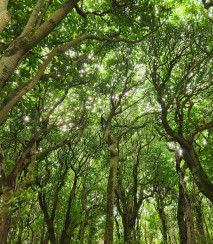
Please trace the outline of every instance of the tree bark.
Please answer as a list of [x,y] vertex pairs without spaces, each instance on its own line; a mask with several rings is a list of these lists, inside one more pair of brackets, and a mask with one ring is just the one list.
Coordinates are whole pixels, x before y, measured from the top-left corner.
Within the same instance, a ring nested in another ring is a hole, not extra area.
[[88,223],[88,218],[87,220],[88,216],[86,218],[86,215],[81,224],[79,238],[79,244],[84,244],[84,239],[86,227]]
[[7,237],[9,232],[11,221],[9,214],[10,208],[10,206],[9,201],[10,201],[12,197],[11,192],[12,188],[10,186],[6,185],[4,187],[4,184],[2,188],[3,196],[3,203],[1,207],[0,214],[0,243],[2,244],[6,244],[7,242]]
[[198,239],[199,243],[205,244],[207,243],[206,238],[205,232],[204,229],[203,215],[202,213],[201,200],[196,197],[195,198],[195,202],[196,200],[195,207],[195,212],[197,225],[198,235]]
[[132,234],[133,230],[133,226],[129,223],[127,222],[129,222],[128,219],[125,223],[124,221],[126,221],[122,219],[124,230],[124,243],[127,244],[131,244],[133,239]]
[[[163,201],[164,200],[159,199],[159,201],[157,201],[157,206],[158,204],[157,208],[158,212],[161,222],[161,227],[162,225],[161,231],[163,238],[163,243],[166,244],[168,243],[168,231],[166,219],[166,215],[164,210]],[[158,197],[161,198],[161,196]]]
[[71,219],[70,213],[71,215],[71,209],[73,201],[75,198],[76,190],[78,181],[78,177],[76,173],[75,172],[74,181],[72,187],[72,188],[69,195],[67,209],[64,223],[63,230],[61,234],[60,244],[69,244],[74,230],[75,228],[75,224]]
[[180,165],[181,160],[178,149],[175,149],[176,167],[178,173],[179,179],[179,184],[181,185],[181,189],[182,193],[184,206],[185,210],[185,214],[187,231],[187,239],[186,244],[194,244],[196,243],[195,236],[194,225],[192,213],[191,208],[191,200],[187,190],[186,185],[184,178],[184,169],[181,168]]
[[179,231],[180,244],[186,244],[187,242],[187,229],[185,220],[184,216],[185,216],[184,197],[182,184],[181,186],[180,181],[179,179],[179,190],[178,203],[177,216]]
[[39,194],[39,202],[41,209],[43,212],[44,216],[48,231],[48,234],[51,244],[55,244],[57,243],[55,235],[54,224],[54,219],[51,219],[49,215],[47,205],[46,207],[45,195],[42,195],[40,192]]
[[196,151],[194,148],[190,149],[190,150],[183,147],[184,153],[183,155],[184,159],[187,163],[191,172],[195,183],[200,191],[201,192],[213,203],[213,185],[209,179],[209,178],[203,169],[200,161]]
[[6,175],[5,170],[5,160],[3,155],[4,154],[0,152],[0,184],[2,192],[2,199],[3,201],[1,205],[0,212],[0,243],[2,244],[6,244],[7,242],[7,237],[9,232],[11,221],[11,217],[10,219],[9,213],[11,205],[9,202],[12,198],[12,194],[14,183],[14,179],[11,179],[11,177]]
[[108,178],[107,194],[107,198],[106,217],[106,221],[104,239],[104,243],[107,244],[113,244],[113,236],[114,216],[114,209],[115,193],[116,179],[118,163],[119,158],[118,155],[117,149],[115,144],[111,144],[109,147],[110,155],[110,170]]

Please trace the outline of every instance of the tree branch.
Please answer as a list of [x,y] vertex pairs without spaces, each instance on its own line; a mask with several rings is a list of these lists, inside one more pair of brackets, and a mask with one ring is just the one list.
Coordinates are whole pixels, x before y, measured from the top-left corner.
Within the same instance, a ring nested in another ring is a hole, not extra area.
[[41,8],[44,1],[45,0],[38,0],[36,5],[26,25],[20,36],[23,36],[29,33],[30,33],[38,18],[39,12]]
[[11,20],[11,18],[10,14],[7,9],[8,4],[9,0],[1,0],[0,3],[0,32],[3,31],[4,28],[8,25]]

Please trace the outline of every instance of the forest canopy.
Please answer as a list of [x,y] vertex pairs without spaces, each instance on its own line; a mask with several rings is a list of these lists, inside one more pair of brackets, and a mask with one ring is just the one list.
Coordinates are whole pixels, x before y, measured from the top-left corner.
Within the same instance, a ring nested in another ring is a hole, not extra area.
[[213,194],[213,109],[212,105],[213,97],[213,1],[181,0],[176,1],[164,0],[86,0],[1,0],[0,5],[0,243],[5,244],[39,243],[44,244],[94,243],[169,244],[203,244],[213,243],[213,218],[212,214]]

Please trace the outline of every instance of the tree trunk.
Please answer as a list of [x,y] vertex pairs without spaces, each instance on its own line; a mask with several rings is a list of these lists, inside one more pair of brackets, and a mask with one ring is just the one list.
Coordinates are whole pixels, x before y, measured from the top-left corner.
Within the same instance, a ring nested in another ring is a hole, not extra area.
[[164,205],[163,196],[161,194],[160,190],[158,190],[157,195],[157,200],[156,198],[157,204],[157,209],[158,213],[161,223],[161,231],[163,238],[163,243],[166,244],[168,243],[168,231],[166,219],[166,215],[164,209]]
[[89,213],[88,215],[89,211],[88,210],[88,213],[86,212],[85,216],[81,224],[79,235],[79,244],[84,244],[84,239],[86,227],[87,227],[88,223]]
[[75,228],[75,224],[71,219],[71,209],[73,201],[75,198],[76,191],[78,179],[78,177],[76,173],[75,174],[73,185],[71,190],[70,193],[68,201],[67,209],[65,218],[63,230],[61,234],[60,244],[69,244],[74,230]]
[[2,210],[1,209],[0,218],[0,243],[2,244],[6,244],[7,242],[7,237],[9,232],[10,226],[10,219],[7,212],[8,212],[9,207],[4,206]]
[[120,227],[119,223],[116,217],[115,218],[116,229],[117,239],[120,241],[121,240]]
[[131,244],[133,239],[132,235],[133,229],[133,227],[131,226],[127,223],[123,225],[124,227],[124,243],[127,244]]
[[94,242],[94,237],[96,230],[95,225],[94,227],[94,223],[92,220],[90,223],[89,235],[88,240],[88,244],[93,244]]
[[[180,165],[182,159],[180,156],[179,151],[176,147],[174,153],[175,151],[176,166],[176,170],[178,174],[179,180],[179,198],[181,197],[181,199],[179,199],[179,210],[180,216],[179,223],[180,235],[183,234],[183,237],[181,237],[182,241],[185,241],[185,230],[183,226],[181,226],[183,223],[184,227],[185,225],[183,222],[183,215],[185,211],[186,226],[187,238],[187,239],[185,243],[188,244],[195,244],[196,242],[195,237],[194,224],[192,215],[191,210],[191,200],[187,190],[184,178],[184,175],[185,171],[183,167],[182,169]],[[184,210],[183,208],[184,206]]]
[[191,211],[191,202],[190,197],[187,190],[184,178],[184,169],[181,168],[180,165],[181,160],[179,156],[178,151],[176,151],[176,168],[178,173],[179,179],[179,184],[180,184],[182,188],[181,190],[183,194],[184,205],[185,209],[185,213],[187,230],[187,244],[194,244],[196,243],[195,239],[195,235],[193,219]]
[[186,244],[187,242],[187,229],[185,220],[184,215],[185,217],[185,212],[184,199],[183,188],[179,180],[179,192],[178,203],[177,216],[179,231],[180,244]]
[[137,217],[137,221],[136,224],[137,222],[136,233],[136,243],[139,244],[142,242],[141,239],[141,228],[140,219],[140,215],[139,213]]
[[209,178],[202,168],[201,163],[195,149],[189,150],[185,149],[184,152],[183,157],[184,155],[184,159],[187,163],[191,172],[195,183],[200,191],[201,192],[213,203],[213,185],[209,179]]
[[118,161],[118,153],[116,149],[116,145],[114,144],[113,144],[109,146],[110,156],[110,170],[108,178],[107,194],[107,198],[106,217],[106,223],[105,228],[104,243],[107,244],[112,244],[113,242],[113,235],[114,215],[114,208],[115,192],[116,180]]
[[168,233],[168,230],[166,222],[166,217],[163,206],[158,206],[158,211],[161,222],[162,228],[161,227],[161,231],[163,238],[163,243],[166,244],[168,243],[167,237]]
[[54,223],[54,219],[51,219],[49,215],[48,210],[45,199],[45,195],[42,195],[42,193],[39,193],[38,197],[39,199],[39,203],[42,211],[44,215],[45,221],[47,226],[48,234],[51,244],[55,244],[57,243],[55,235]]
[[201,205],[201,201],[200,199],[196,199],[196,196],[195,198],[196,203],[195,206],[195,212],[197,225],[198,235],[198,242],[204,244],[206,244],[207,243],[204,229],[203,221],[203,217]]
[[11,190],[12,192],[12,187],[8,186],[9,185],[5,185],[4,186],[5,182],[1,183],[3,184],[2,189],[3,201],[2,205],[0,209],[0,243],[2,244],[6,244],[7,242],[7,237],[9,232],[11,221],[11,219],[9,215],[10,207],[11,207],[9,203],[12,197]]

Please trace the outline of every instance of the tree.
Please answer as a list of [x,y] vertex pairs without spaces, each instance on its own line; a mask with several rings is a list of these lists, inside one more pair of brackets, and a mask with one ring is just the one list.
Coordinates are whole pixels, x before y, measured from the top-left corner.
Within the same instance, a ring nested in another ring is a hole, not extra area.
[[[202,51],[194,40],[196,34],[192,31],[195,27],[194,24],[188,26],[184,33],[182,31],[182,38],[177,40],[176,36],[179,30],[174,31],[174,27],[168,26],[165,36],[161,39],[159,35],[156,37],[153,36],[150,41],[149,56],[151,52],[153,58],[148,60],[149,64],[149,70],[148,78],[153,85],[154,91],[157,100],[161,108],[161,119],[163,127],[170,140],[178,142],[183,150],[183,157],[189,168],[200,191],[213,202],[213,197],[212,192],[213,186],[210,178],[203,168],[196,145],[196,138],[205,131],[209,130],[213,127],[212,119],[210,115],[212,113],[209,98],[207,95],[212,88],[210,81],[211,71],[209,67],[211,60],[207,54]],[[198,34],[200,43],[205,42],[207,37],[200,38],[202,32],[199,27],[196,30]],[[201,102],[203,97],[206,97],[205,104]]]
[[[141,161],[129,156],[127,171],[122,165],[123,156],[128,154],[127,144],[135,152],[131,140],[135,137],[135,144],[140,145],[143,140],[134,134],[138,130],[147,139],[155,127],[156,138],[164,144],[157,142],[156,152],[162,148],[162,155],[168,154],[164,140],[178,142],[183,151],[183,158],[201,192],[212,200],[211,150],[212,142],[212,122],[211,113],[212,87],[210,78],[212,73],[211,62],[212,46],[210,42],[212,29],[210,10],[211,1],[204,1],[200,4],[191,0],[174,2],[168,1],[149,1],[145,0],[133,1],[88,1],[64,0],[12,1],[2,0],[0,4],[0,141],[0,194],[1,198],[0,221],[0,243],[10,242],[51,243],[75,241],[93,243],[110,231],[106,236],[112,244],[114,221],[113,207],[116,211],[116,226],[121,240],[123,233],[121,218],[115,206],[120,204],[121,215],[125,215],[124,206],[126,201],[132,202],[130,195],[120,196],[132,177],[135,186],[126,188],[133,193],[135,199],[134,216],[128,211],[134,221],[132,231],[138,240],[142,240],[142,226],[146,226],[145,240],[151,242],[160,240],[162,231],[165,241],[176,241],[176,231],[174,226],[174,238],[165,221],[173,221],[176,227],[175,213],[175,203],[162,199],[167,192],[167,183],[173,179],[167,166],[171,161],[160,158],[156,162],[156,172],[162,167],[168,174],[168,181],[158,179],[159,186],[155,189],[154,198],[143,200],[154,190],[150,184],[146,184],[146,190],[141,188],[139,180],[141,173],[138,169]],[[200,219],[202,210],[210,218],[210,204],[205,197],[195,210],[192,205],[192,217]],[[148,154],[143,156],[148,165],[152,165],[155,155],[152,150],[147,150]],[[204,229],[209,241],[212,237],[211,227],[203,217]],[[195,236],[202,232],[202,226],[195,225]],[[125,176],[121,183],[119,174],[129,171],[130,175]],[[177,192],[177,181],[169,192]],[[147,167],[150,177],[143,182],[152,179],[151,169]],[[193,186],[192,179],[188,178],[187,186]],[[141,207],[140,189],[144,190]],[[120,188],[115,195],[116,183]],[[106,188],[107,183],[106,175],[108,175],[108,193]],[[107,215],[106,228],[103,226]],[[111,161],[111,169],[107,163]],[[67,152],[67,158],[62,152]],[[195,195],[194,190],[189,193]]]

